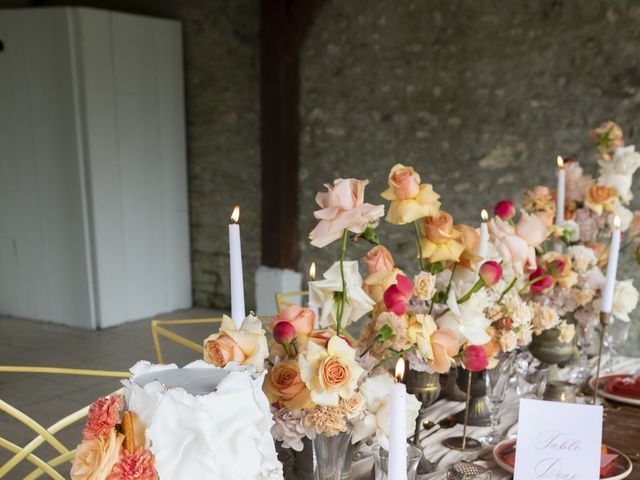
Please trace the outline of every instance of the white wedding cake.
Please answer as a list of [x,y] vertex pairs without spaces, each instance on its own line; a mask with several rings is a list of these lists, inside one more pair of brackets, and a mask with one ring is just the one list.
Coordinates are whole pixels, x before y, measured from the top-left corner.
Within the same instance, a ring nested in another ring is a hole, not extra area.
[[278,460],[270,430],[273,423],[268,401],[262,390],[263,376],[251,368],[230,365],[222,369],[198,360],[180,369],[175,365],[154,365],[147,362],[138,362],[131,370],[132,378],[124,382],[127,408],[136,414],[141,425],[145,429],[147,446],[155,456],[155,468],[161,480],[279,480],[283,479],[282,466]]

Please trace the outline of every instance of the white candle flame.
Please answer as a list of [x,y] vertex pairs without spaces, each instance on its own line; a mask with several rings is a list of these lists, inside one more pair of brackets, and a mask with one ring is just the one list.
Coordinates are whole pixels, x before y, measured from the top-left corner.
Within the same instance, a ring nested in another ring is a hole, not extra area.
[[558,168],[563,169],[564,167],[564,161],[562,157],[558,155],[557,158],[557,162]]
[[619,216],[617,215],[615,215],[613,221],[613,225],[616,230],[620,229],[621,225],[621,220]]
[[481,214],[481,218],[483,222],[487,222],[489,217],[486,209],[482,209]]
[[315,262],[312,262],[310,266],[309,272],[309,276],[312,281],[315,280],[316,274],[316,266]]
[[403,358],[399,358],[396,364],[395,371],[395,377],[398,382],[402,381],[405,371],[405,362]]
[[236,205],[233,210],[231,217],[231,219],[233,222],[234,223],[238,223],[240,214],[240,209],[239,205]]

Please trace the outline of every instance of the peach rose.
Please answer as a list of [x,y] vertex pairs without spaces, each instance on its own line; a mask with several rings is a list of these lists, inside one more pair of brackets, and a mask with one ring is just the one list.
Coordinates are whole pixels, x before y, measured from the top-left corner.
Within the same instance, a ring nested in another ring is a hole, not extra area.
[[433,318],[429,315],[418,314],[418,315],[411,316],[407,334],[409,342],[416,345],[419,353],[426,362],[438,373],[446,373],[455,363],[454,356],[458,353],[459,347],[457,336],[453,330],[446,328],[438,329]]
[[363,259],[368,268],[369,273],[375,273],[379,272],[390,271],[394,269],[395,264],[392,256],[388,249],[382,245],[374,246]]
[[388,179],[389,188],[382,193],[382,197],[391,202],[386,219],[391,224],[405,224],[430,215],[435,215],[440,209],[439,195],[433,191],[432,184],[420,184],[420,177],[412,167],[407,167],[401,164],[396,164],[390,171]]
[[473,269],[473,265],[481,260],[482,258],[476,254],[480,241],[480,236],[477,230],[470,226],[463,224],[459,224],[453,228],[462,234],[461,239],[464,249],[459,259],[459,266],[468,269]]
[[530,190],[525,192],[523,200],[523,209],[529,212],[555,212],[556,207],[554,195],[548,187],[539,185]]
[[536,255],[535,248],[547,238],[548,232],[543,221],[535,216],[522,211],[522,215],[516,226],[511,225],[498,217],[494,217],[489,223],[489,229],[498,252],[504,261],[513,268],[517,274],[523,274],[525,270],[534,270],[536,267]]
[[83,430],[83,440],[91,440],[99,436],[104,432],[111,430],[120,422],[120,416],[124,406],[124,399],[119,395],[111,395],[111,396],[100,398],[90,406],[85,426]]
[[135,451],[130,453],[125,450],[121,454],[120,458],[113,468],[106,480],[155,480],[158,478],[154,467],[155,461],[154,456],[148,449],[140,448]]
[[453,228],[453,220],[450,214],[442,211],[436,215],[427,217],[423,220],[422,225],[423,236],[420,240],[423,258],[427,258],[431,262],[446,261],[450,260],[454,261],[458,261],[464,249],[462,233]]
[[340,358],[336,356],[325,358],[320,367],[320,382],[324,387],[326,389],[338,388],[348,383],[350,379],[350,371],[349,366],[344,363]]
[[295,329],[296,335],[308,335],[313,331],[315,320],[315,315],[313,311],[308,308],[301,307],[297,305],[292,305],[283,309],[279,315],[274,316],[269,328],[271,332],[276,324],[282,322],[290,323]]
[[364,202],[364,190],[369,180],[343,179],[335,179],[333,185],[326,184],[327,192],[319,192],[316,196],[316,202],[321,208],[313,213],[315,218],[319,220],[318,224],[310,233],[311,244],[319,248],[323,247],[342,237],[345,229],[357,234],[362,234],[368,225],[375,222],[384,215],[384,205],[375,206]]
[[121,448],[124,438],[122,434],[116,433],[115,429],[112,429],[91,440],[85,441],[79,445],[75,453],[74,459],[70,474],[72,480],[105,480],[118,460]]
[[270,403],[279,403],[290,410],[295,411],[311,407],[313,403],[311,399],[309,391],[300,377],[300,372],[298,364],[296,360],[287,360],[275,364],[269,371],[266,377],[263,385],[263,389]]
[[605,212],[613,212],[617,199],[617,192],[615,188],[594,183],[587,190],[584,204],[597,214],[601,215]]
[[219,333],[213,334],[204,340],[204,360],[209,363],[222,368],[230,362],[236,362],[243,365],[247,364],[255,367],[257,371],[262,371],[264,367],[264,361],[269,355],[265,332],[259,319],[249,315],[244,321],[239,331],[230,317],[224,315]]

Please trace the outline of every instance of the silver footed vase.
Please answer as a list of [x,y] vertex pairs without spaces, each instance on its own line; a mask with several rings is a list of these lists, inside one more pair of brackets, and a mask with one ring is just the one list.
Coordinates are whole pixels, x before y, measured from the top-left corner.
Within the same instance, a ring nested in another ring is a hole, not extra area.
[[549,371],[543,395],[543,399],[547,400],[566,401],[572,401],[571,393],[571,386],[566,382],[558,380],[558,364],[564,363],[568,361],[574,356],[575,348],[575,340],[568,342],[564,342],[560,340],[560,331],[556,327],[545,331],[538,335],[534,335],[529,348],[530,353],[541,362],[549,366]]

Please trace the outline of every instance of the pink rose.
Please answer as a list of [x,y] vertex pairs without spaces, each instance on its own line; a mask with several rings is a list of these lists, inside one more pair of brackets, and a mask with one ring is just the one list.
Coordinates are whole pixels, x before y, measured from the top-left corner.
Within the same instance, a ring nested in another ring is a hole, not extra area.
[[410,280],[403,275],[397,275],[396,279],[397,283],[386,290],[383,297],[386,308],[391,312],[397,315],[404,315],[407,310],[407,305],[413,294],[413,286]]
[[532,272],[529,278],[530,281],[537,279],[530,287],[531,291],[536,294],[541,294],[553,287],[554,283],[554,279],[552,275],[547,274],[547,270],[543,267],[539,267]]
[[313,331],[315,320],[315,314],[311,309],[298,306],[299,305],[292,305],[283,309],[281,313],[274,317],[269,328],[273,331],[278,323],[283,322],[290,323],[295,329],[296,335],[308,335]]
[[124,399],[118,395],[111,395],[111,396],[100,398],[90,406],[86,423],[83,432],[83,441],[91,440],[99,436],[104,432],[111,430],[120,422],[120,416],[124,406]]
[[455,360],[453,358],[458,352],[458,348],[459,348],[457,336],[453,330],[447,328],[443,328],[436,331],[431,335],[430,340],[433,351],[433,361],[429,362],[436,372],[441,373],[446,373],[455,364]]
[[534,215],[523,212],[521,217],[516,226],[516,232],[520,237],[524,238],[531,247],[536,247],[539,245],[548,237],[549,233],[544,223],[544,221]]
[[506,199],[507,200],[502,200],[498,202],[495,206],[494,211],[495,215],[499,217],[503,220],[509,220],[515,216],[516,212],[516,208],[514,203],[510,200]]
[[522,274],[525,268],[535,268],[535,249],[529,245],[527,241],[516,233],[516,228],[498,217],[494,217],[489,223],[489,229],[493,237],[494,243],[498,252],[507,265],[511,265],[516,273]]
[[393,258],[388,249],[382,245],[378,245],[371,249],[363,259],[368,268],[369,273],[376,273],[386,271],[392,271],[395,266]]
[[131,453],[123,450],[118,461],[113,468],[106,480],[155,480],[158,478],[154,467],[155,459],[152,453],[148,449],[140,448]]
[[462,358],[465,367],[472,372],[480,372],[486,369],[489,364],[487,352],[483,346],[479,345],[469,345],[463,349]]
[[327,192],[321,192],[316,195],[316,202],[322,208],[314,212],[315,219],[320,220],[317,226],[310,232],[309,236],[312,245],[321,248],[342,237],[345,229],[357,234],[363,233],[369,224],[374,222],[384,215],[384,205],[375,206],[364,202],[364,190],[369,180],[343,179],[335,179],[333,185],[326,184]]
[[399,168],[394,168],[389,176],[389,184],[398,200],[405,200],[414,198],[418,195],[420,188],[420,179],[412,167],[401,167]]
[[485,285],[486,286],[490,287],[498,283],[502,277],[503,273],[502,266],[498,262],[492,261],[487,261],[481,266],[479,270],[479,274]]

